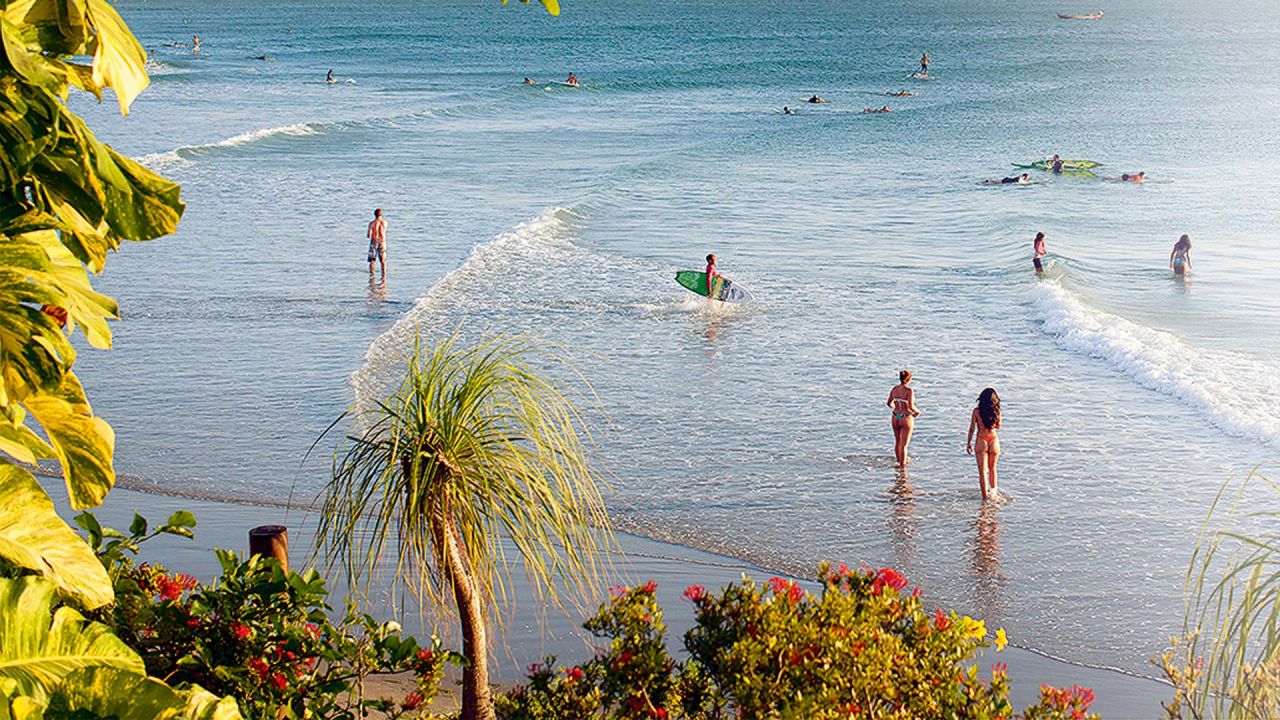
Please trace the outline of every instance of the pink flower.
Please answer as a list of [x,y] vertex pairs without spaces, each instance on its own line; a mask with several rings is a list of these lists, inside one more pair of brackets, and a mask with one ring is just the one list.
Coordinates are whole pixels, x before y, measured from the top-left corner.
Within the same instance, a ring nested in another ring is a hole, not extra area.
[[706,589],[700,585],[690,585],[683,593],[684,597],[696,603],[702,601],[706,596]]

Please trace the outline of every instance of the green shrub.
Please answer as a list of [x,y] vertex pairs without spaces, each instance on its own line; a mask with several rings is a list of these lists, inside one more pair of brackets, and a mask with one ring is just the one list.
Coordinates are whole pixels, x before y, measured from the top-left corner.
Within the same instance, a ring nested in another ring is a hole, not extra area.
[[[246,718],[357,718],[374,709],[393,719],[420,711],[436,696],[446,663],[460,660],[434,637],[425,645],[401,633],[398,623],[379,621],[349,605],[339,619],[332,619],[325,580],[314,570],[285,572],[273,558],[241,558],[231,551],[216,550],[222,575],[207,586],[188,575],[171,573],[161,565],[133,562],[140,544],[161,533],[189,536],[194,520],[188,513],[176,513],[167,524],[148,534],[146,521],[137,516],[128,535],[102,527],[87,512],[76,519],[90,533],[90,541],[115,582],[117,602],[101,616],[143,660],[150,675],[164,677],[172,684],[194,684],[238,699]],[[402,698],[368,698],[363,695],[363,681],[374,674],[413,673],[416,687]]]
[[[989,642],[984,623],[949,611],[926,612],[917,590],[906,592],[907,580],[891,568],[852,571],[845,566],[820,568],[821,592],[812,595],[793,581],[775,577],[763,586],[745,578],[715,594],[695,585],[684,592],[695,608],[695,626],[683,637],[688,658],[678,663],[668,654],[661,610],[654,598],[654,582],[627,590],[619,587],[584,627],[610,644],[585,663],[557,670],[554,657],[531,667],[527,683],[500,697],[499,716],[511,720],[547,720],[564,717],[633,719],[652,718],[715,720],[723,718],[1010,718],[1014,715],[1007,697],[1009,682],[1003,662],[993,665],[989,679],[981,676],[976,664],[966,664],[980,648],[1005,646],[1003,629]],[[1079,687],[1063,691],[1045,686],[1039,704],[1024,711],[1027,718],[1087,718],[1092,693]]]

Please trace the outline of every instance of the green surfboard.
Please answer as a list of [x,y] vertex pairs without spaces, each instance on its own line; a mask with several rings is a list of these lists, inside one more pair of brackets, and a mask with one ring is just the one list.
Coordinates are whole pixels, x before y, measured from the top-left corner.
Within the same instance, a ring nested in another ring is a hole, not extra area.
[[675,278],[678,283],[687,289],[700,295],[726,302],[734,303],[747,302],[752,299],[751,293],[723,276],[716,276],[711,283],[711,294],[708,296],[707,279],[706,272],[688,270],[675,273]]
[[[1102,166],[1102,164],[1095,161],[1074,159],[1063,160],[1064,168],[1071,169],[1089,169]],[[1048,160],[1044,160],[1031,163],[1011,163],[1015,168],[1026,169],[1031,169],[1048,170],[1050,166]]]

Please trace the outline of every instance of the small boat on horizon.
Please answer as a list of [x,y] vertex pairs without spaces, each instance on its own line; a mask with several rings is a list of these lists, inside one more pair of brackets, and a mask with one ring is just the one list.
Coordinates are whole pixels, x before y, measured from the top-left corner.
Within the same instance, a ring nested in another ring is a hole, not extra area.
[[1058,14],[1058,18],[1064,20],[1096,20],[1102,18],[1104,14],[1102,11],[1096,13],[1085,15],[1070,15]]

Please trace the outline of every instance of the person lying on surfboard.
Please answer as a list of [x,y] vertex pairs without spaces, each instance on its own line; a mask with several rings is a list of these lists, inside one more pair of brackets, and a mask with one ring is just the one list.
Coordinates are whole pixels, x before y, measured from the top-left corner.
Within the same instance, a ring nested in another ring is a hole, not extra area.
[[1006,177],[999,179],[991,179],[983,180],[981,184],[986,185],[999,185],[1012,184],[1025,185],[1030,183],[1029,173],[1022,173],[1021,175]]
[[706,256],[707,265],[705,270],[707,293],[707,298],[713,298],[712,287],[714,278],[720,276],[716,270],[716,257],[713,253]]
[[824,103],[828,102],[828,101],[820,97],[815,93],[812,97],[807,100],[807,102],[815,104]]

